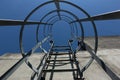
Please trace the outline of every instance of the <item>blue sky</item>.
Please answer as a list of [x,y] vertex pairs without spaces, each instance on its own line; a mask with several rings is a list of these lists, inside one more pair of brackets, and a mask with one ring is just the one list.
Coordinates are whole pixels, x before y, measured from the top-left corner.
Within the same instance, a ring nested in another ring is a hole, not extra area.
[[[0,19],[11,19],[24,20],[25,18],[29,13],[32,10],[40,4],[48,0],[1,0],[0,3]],[[91,16],[107,12],[115,11],[116,10],[120,10],[120,0],[85,0],[68,0],[78,5],[87,11]],[[20,51],[19,48],[19,36],[20,26],[0,26],[0,54],[6,53],[8,52],[13,53],[11,52],[17,53]],[[95,22],[97,26],[98,34],[100,36],[107,36],[120,35],[120,20],[109,20],[107,21],[97,21]],[[60,42],[57,44],[60,44],[67,41],[65,40],[67,39],[71,36],[67,36],[69,33],[68,24],[64,22],[63,23],[65,25],[61,25],[62,23],[62,22],[58,22],[58,24],[57,23],[53,26],[57,26],[59,24],[59,26],[58,27],[54,27],[54,34],[55,38],[57,38],[56,42]],[[26,27],[26,33],[25,31],[26,36],[25,38],[24,45],[26,48],[26,50],[28,50],[35,45],[35,28],[31,26],[31,28],[27,29]],[[55,7],[51,5],[48,7],[47,5],[46,7],[42,9],[42,13],[41,11],[37,11],[41,13],[37,13],[35,14],[30,18],[37,20],[38,16],[40,18],[47,12],[45,11],[50,11],[52,7]],[[66,5],[67,6],[61,6],[64,7],[68,10],[72,10],[75,14],[79,16],[80,13],[76,13],[78,12],[73,8],[70,7]],[[86,35],[91,34],[91,32],[89,32],[87,28],[86,27]],[[63,35],[63,36],[58,38],[57,34],[58,35]],[[61,29],[65,28],[64,29],[64,30]],[[85,25],[88,26],[90,25]],[[60,26],[62,27],[59,27]],[[65,26],[67,27],[64,27]],[[88,34],[87,32],[88,31]]]

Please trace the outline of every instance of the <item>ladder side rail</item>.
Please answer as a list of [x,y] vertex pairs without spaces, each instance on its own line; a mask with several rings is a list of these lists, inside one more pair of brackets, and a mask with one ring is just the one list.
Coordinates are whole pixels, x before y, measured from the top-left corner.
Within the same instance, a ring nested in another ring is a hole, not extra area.
[[95,54],[94,50],[92,50],[92,49],[89,45],[85,43],[86,48],[87,50],[91,55],[97,62],[106,73],[106,75],[107,73],[109,77],[113,80],[120,80],[120,79],[108,66],[97,56]]

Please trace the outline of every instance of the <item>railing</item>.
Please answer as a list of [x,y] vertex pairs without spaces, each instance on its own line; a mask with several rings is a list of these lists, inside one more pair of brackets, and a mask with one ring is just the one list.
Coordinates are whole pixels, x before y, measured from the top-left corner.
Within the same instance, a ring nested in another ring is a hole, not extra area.
[[[70,2],[62,0],[51,0],[53,1],[49,1],[42,4],[37,7],[26,17],[24,21],[22,20],[9,20],[1,19],[0,22],[0,26],[11,26],[22,25],[20,39],[21,42],[20,43],[22,42],[22,32],[25,24],[26,25],[30,25],[37,24],[38,26],[37,31],[36,29],[37,40],[38,38],[39,25],[49,25],[49,27],[51,26],[59,20],[67,20],[70,25],[73,23],[74,23],[78,22],[80,26],[82,31],[81,35],[82,40],[81,41],[84,45],[87,51],[91,54],[91,58],[90,60],[81,70],[79,69],[79,73],[82,77],[82,73],[87,69],[94,59],[95,59],[105,72],[110,76],[112,80],[120,80],[120,78],[114,73],[112,71],[100,58],[96,56],[97,49],[98,45],[98,37],[95,23],[94,22],[94,21],[105,20],[115,20],[120,19],[120,10],[107,13],[98,15],[92,17],[84,10],[78,6]],[[51,43],[51,47],[49,52],[46,54],[44,56],[41,62],[37,68],[34,68],[30,62],[26,59],[38,48],[40,48],[46,53],[46,51],[41,47],[42,44],[47,41],[50,37],[51,36],[47,36],[41,41],[36,44],[36,46],[31,49],[28,53],[24,54],[22,52],[23,57],[6,72],[0,77],[0,80],[5,80],[10,76],[11,76],[16,69],[24,62],[34,71],[32,77],[31,75],[31,80],[40,79],[41,77],[41,73],[43,69],[46,64],[46,60],[48,57],[50,53],[53,46],[53,42]],[[95,46],[93,50],[88,44],[84,43],[84,32],[83,25],[81,23],[86,21],[90,21],[92,24],[95,36]],[[50,4],[50,3],[54,3],[56,7],[56,10],[53,10],[48,13],[45,15],[43,17],[40,21],[41,22],[35,21],[30,21],[28,20],[31,15],[37,10],[45,5]],[[60,3],[69,4],[71,6],[76,8],[84,13],[87,17],[87,18],[80,19],[75,15],[71,12],[66,10],[62,10],[60,6]],[[50,14],[55,13],[53,12],[57,12],[57,16],[60,18],[56,20],[55,16],[53,16],[50,18],[48,19],[51,19],[46,21],[48,22],[42,22],[44,18]],[[75,18],[73,19],[70,18],[66,15],[64,15],[59,12],[65,12]],[[72,50],[72,46],[71,49],[73,56],[72,58],[75,58],[75,55],[73,51]],[[51,29],[50,27],[50,32],[46,33],[49,34],[53,31]],[[68,19],[62,19],[67,17],[71,20],[68,21]],[[78,63],[76,61],[77,67],[78,68],[79,68]],[[75,38],[79,40],[79,36],[78,36]],[[71,32],[73,32],[73,29],[71,29]],[[69,45],[71,46],[71,44],[69,41]],[[48,21],[52,20],[51,21],[51,22]],[[77,33],[77,28],[76,31]],[[21,46],[22,48],[22,43]],[[39,41],[38,39],[37,41]],[[45,34],[45,31],[44,32]]]
[[[32,52],[33,54],[34,52],[38,47],[39,49],[39,45],[40,46],[46,41],[49,39],[49,35],[48,37],[44,38],[41,42],[37,43],[37,45],[30,50],[27,54],[22,57],[24,58],[22,58],[15,64],[6,72],[0,77],[1,80],[5,80],[10,76],[11,76],[16,69],[19,68],[22,63],[26,61],[29,56],[31,56]],[[30,64],[27,65],[31,68],[31,69],[37,73],[38,73],[37,69],[36,69]]]

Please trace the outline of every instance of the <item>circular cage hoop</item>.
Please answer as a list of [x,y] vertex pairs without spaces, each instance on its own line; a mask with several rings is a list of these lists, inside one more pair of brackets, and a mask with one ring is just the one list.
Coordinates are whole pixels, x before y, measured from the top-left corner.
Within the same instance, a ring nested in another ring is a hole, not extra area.
[[[31,11],[25,19],[24,21],[24,25],[22,25],[20,32],[19,42],[20,46],[21,53],[23,57],[25,56],[24,52],[23,43],[22,44],[23,36],[22,38],[24,29],[25,26],[24,26],[27,21],[33,13],[42,7],[43,7],[48,4],[53,3],[55,2],[53,1],[48,1],[40,5]],[[97,52],[98,42],[98,37],[97,33],[96,26],[93,20],[91,19],[90,22],[92,23],[94,31],[95,37],[95,41],[94,52],[96,53]],[[70,2],[66,1],[60,1],[58,2],[65,3],[71,5],[71,6],[76,8],[80,11],[81,11],[89,18],[92,18],[90,16],[85,10],[78,6]],[[82,72],[83,72],[87,69],[94,59],[91,57],[91,58],[87,64],[83,67]],[[32,65],[28,60],[27,58],[26,61],[26,62],[29,67],[34,71],[37,72],[37,69],[32,66]],[[77,22],[80,22],[78,19]],[[84,30],[83,29],[83,31],[84,31]],[[84,33],[83,32],[83,34],[84,34]],[[84,37],[84,36],[83,35],[83,37]]]
[[[69,11],[66,10],[62,10],[61,8],[60,12],[64,12],[72,16],[77,20],[78,20],[78,17],[74,14]],[[81,23],[82,22],[78,22],[80,26],[81,30],[81,38],[82,36],[81,40],[83,41],[84,39],[84,32],[83,27]],[[57,12],[57,10],[53,10],[51,11],[45,15],[44,15],[40,21],[41,22],[48,16],[53,13],[56,12]],[[38,33],[39,29],[40,26],[38,26],[36,32],[37,33],[36,36],[37,34],[36,38],[38,42],[39,40],[38,39],[38,35],[39,31]],[[57,22],[58,21],[60,20],[54,20],[51,22],[49,22],[53,24]],[[54,18],[54,17],[55,16],[51,17]],[[78,32],[78,30],[76,30],[77,32]],[[46,23],[48,23],[47,21]],[[43,27],[45,28],[47,27]],[[52,26],[52,25],[51,24],[51,26]],[[76,27],[76,26],[75,25],[75,27]],[[44,30],[45,30],[46,29],[44,29]],[[77,34],[78,34],[78,33],[77,33]]]

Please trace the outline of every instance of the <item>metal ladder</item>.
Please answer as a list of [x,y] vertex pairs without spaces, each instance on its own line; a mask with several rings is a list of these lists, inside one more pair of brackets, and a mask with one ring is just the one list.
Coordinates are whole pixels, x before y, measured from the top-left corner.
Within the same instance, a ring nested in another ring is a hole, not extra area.
[[[41,75],[43,76],[40,76],[39,80],[46,80],[46,77],[49,73],[49,80],[53,80],[53,76],[57,73],[60,72],[58,73],[62,73],[67,72],[68,74],[72,74],[73,79],[71,80],[84,80],[84,78],[82,78],[82,74],[80,70],[79,63],[76,58],[75,54],[72,50],[71,45],[67,46],[53,46],[51,49],[51,51],[47,59],[46,58],[46,63],[43,69],[42,68],[42,72]],[[70,45],[72,41],[69,41],[69,43]],[[64,65],[64,69],[63,67]]]

